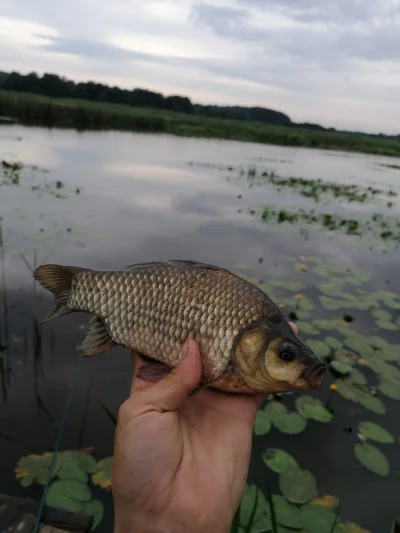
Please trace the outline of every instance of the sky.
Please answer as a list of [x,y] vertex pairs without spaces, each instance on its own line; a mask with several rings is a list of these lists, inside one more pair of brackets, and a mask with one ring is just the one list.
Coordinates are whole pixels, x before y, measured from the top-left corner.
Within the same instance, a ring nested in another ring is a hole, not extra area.
[[69,0],[65,2],[50,0],[0,0],[0,70],[37,73],[52,72],[77,81],[95,81],[127,88],[142,87],[168,94],[188,95],[195,103],[226,105],[264,106],[284,112],[295,122],[315,122],[326,126],[379,133],[400,133],[400,0],[216,0],[212,1],[184,0]]

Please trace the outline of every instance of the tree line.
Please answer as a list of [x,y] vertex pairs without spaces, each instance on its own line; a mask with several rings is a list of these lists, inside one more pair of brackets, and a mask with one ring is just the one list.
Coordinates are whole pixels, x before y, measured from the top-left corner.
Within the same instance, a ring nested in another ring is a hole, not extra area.
[[208,117],[255,121],[263,123],[281,125],[292,125],[289,117],[283,113],[270,109],[259,107],[223,106],[194,104],[188,97],[176,95],[166,96],[158,92],[140,88],[130,90],[91,81],[87,82],[75,82],[51,73],[45,73],[41,76],[34,72],[24,75],[17,72],[0,72],[0,90],[13,91],[37,94],[49,97],[76,99],[150,108],[204,116]]

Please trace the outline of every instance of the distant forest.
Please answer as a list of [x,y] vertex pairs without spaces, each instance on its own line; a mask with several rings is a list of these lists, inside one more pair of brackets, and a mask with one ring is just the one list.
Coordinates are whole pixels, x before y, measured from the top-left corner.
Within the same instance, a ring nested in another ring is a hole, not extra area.
[[[165,110],[188,114],[213,118],[228,119],[257,122],[266,124],[324,131],[340,131],[333,128],[325,128],[317,124],[292,122],[288,115],[278,111],[261,107],[229,106],[205,105],[193,103],[188,97],[176,95],[166,96],[160,93],[141,88],[136,88],[129,90],[90,81],[77,83],[55,74],[45,73],[41,76],[34,72],[25,75],[15,72],[8,73],[0,71],[0,90],[27,93],[31,93],[54,98],[64,98],[116,104],[123,104],[135,107]],[[368,134],[363,135],[392,139],[400,139],[400,135]]]

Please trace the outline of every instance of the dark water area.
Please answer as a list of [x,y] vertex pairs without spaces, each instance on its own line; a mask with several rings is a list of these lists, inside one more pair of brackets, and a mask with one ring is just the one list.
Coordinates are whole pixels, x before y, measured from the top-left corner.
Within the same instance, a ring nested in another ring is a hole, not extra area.
[[[393,158],[222,141],[177,138],[170,136],[109,132],[87,133],[6,126],[0,128],[0,160],[23,162],[20,185],[0,185],[0,213],[3,229],[8,317],[7,322],[9,348],[6,352],[10,375],[0,401],[0,433],[11,439],[0,436],[0,493],[40,498],[42,486],[23,488],[15,478],[14,469],[21,455],[53,450],[71,384],[75,385],[60,445],[61,450],[92,447],[96,460],[113,455],[114,426],[101,404],[115,414],[129,393],[132,366],[129,351],[119,347],[93,358],[80,359],[74,350],[90,317],[80,312],[43,325],[40,354],[35,353],[33,314],[40,320],[50,308],[51,299],[47,292],[37,305],[32,276],[21,255],[31,264],[49,262],[102,269],[110,269],[148,260],[193,259],[241,271],[265,283],[277,272],[286,279],[303,279],[302,293],[317,302],[312,319],[331,316],[318,302],[316,277],[310,272],[298,273],[287,259],[314,256],[344,264],[351,270],[360,269],[371,278],[361,288],[370,291],[385,290],[400,295],[400,254],[397,242],[350,235],[310,225],[305,233],[297,225],[267,224],[247,211],[249,206],[269,204],[282,209],[310,206],[313,202],[293,189],[276,190],[274,186],[251,185],[247,173],[237,171],[255,165],[284,177],[294,176],[390,190],[400,194],[400,171],[384,166],[395,162]],[[400,442],[399,403],[385,397],[386,415],[375,414],[335,393],[331,402],[335,414],[329,425],[310,420],[301,434],[285,435],[274,428],[256,441],[261,453],[268,447],[285,449],[316,477],[319,491],[343,498],[341,516],[375,533],[386,533],[400,513]],[[380,424],[396,437],[396,443],[382,448],[390,462],[390,474],[383,478],[368,471],[354,458],[353,447],[357,440],[357,423],[362,419]],[[315,208],[366,218],[378,213],[400,219],[399,197],[392,196],[390,208],[379,195],[367,203],[345,203],[334,199]],[[355,310],[357,331],[363,335],[377,335],[400,347],[400,330],[373,331],[366,312]],[[106,512],[98,533],[113,530],[111,493],[95,487],[93,494],[106,504]],[[253,457],[250,478],[265,490],[265,466],[258,456]],[[326,403],[334,377],[328,374],[323,389],[311,394]],[[284,399],[286,407],[293,409],[295,394]],[[275,473],[270,477],[274,492],[279,490]],[[374,381],[374,374],[368,369],[364,373]]]

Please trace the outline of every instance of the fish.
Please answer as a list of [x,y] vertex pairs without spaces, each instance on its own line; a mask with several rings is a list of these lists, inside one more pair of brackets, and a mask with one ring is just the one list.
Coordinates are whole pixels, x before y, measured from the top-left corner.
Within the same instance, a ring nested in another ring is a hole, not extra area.
[[95,270],[83,267],[48,264],[39,266],[33,273],[35,280],[54,295],[53,305],[41,324],[74,312],[85,312],[91,315],[86,335],[76,348],[82,356],[87,357],[100,354],[116,346],[122,346],[141,355],[145,362],[139,369],[137,377],[146,381],[157,381],[170,372],[181,360],[185,341],[193,338],[199,345],[202,367],[201,380],[196,392],[207,387],[228,393],[247,394],[274,394],[282,392],[313,390],[321,387],[326,368],[322,360],[296,335],[280,309],[263,290],[226,268],[186,259],[185,260],[149,261],[128,266],[115,270]]

